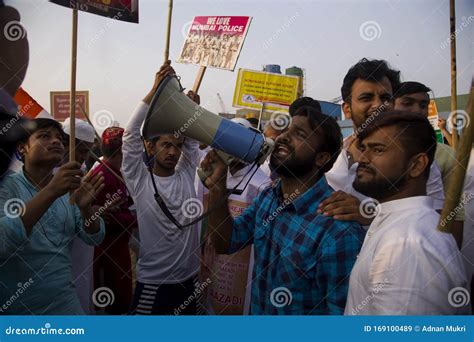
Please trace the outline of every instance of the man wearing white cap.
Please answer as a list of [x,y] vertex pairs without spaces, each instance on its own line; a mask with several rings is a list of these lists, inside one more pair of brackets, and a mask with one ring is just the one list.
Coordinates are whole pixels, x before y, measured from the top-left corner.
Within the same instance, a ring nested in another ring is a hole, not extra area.
[[[205,306],[209,314],[223,314],[240,315],[249,313],[250,302],[251,279],[253,268],[253,245],[248,247],[236,253],[229,255],[222,254],[216,255],[215,250],[206,236],[207,219],[203,219],[201,227],[205,237],[204,248],[202,252],[201,269],[201,276],[203,280],[210,279],[209,290],[205,292]],[[271,184],[271,180],[260,167],[255,172],[255,166],[248,165],[235,158],[230,164],[227,173],[227,189],[231,190],[237,186],[236,190],[232,192],[228,199],[228,206],[232,216],[237,218],[248,207],[263,189]],[[208,207],[209,193],[200,180],[197,191],[198,198],[203,202],[204,207]],[[243,118],[233,118],[232,121],[250,129],[252,125],[249,121]]]
[[[85,169],[85,165],[84,163],[93,145],[95,137],[95,132],[93,127],[88,123],[84,121],[79,119],[75,119],[75,160],[81,164],[83,169]],[[70,125],[70,118],[67,118],[63,124],[63,129],[68,138],[65,142],[66,153],[65,160],[67,162],[69,158],[69,147]]]
[[[93,284],[93,267],[94,247],[88,245],[76,236],[73,243],[72,255],[73,273],[73,279],[77,294],[79,298],[82,308],[87,315],[91,312],[91,300]],[[93,145],[95,136],[94,128],[86,122],[79,119],[75,119],[75,160],[81,164],[81,169],[85,172],[85,161]],[[64,162],[68,162],[69,158],[69,150],[70,122],[70,117],[63,122],[63,128],[64,132],[67,136],[64,143],[65,147],[65,155]]]

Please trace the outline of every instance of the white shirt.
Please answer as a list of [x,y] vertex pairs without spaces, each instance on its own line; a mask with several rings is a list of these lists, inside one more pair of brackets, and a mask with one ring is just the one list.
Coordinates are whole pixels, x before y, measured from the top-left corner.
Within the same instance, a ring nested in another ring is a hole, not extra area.
[[433,208],[432,199],[427,196],[418,196],[382,203],[378,214],[370,226],[350,277],[348,298],[345,311],[345,315],[437,315],[468,314],[469,305],[457,308],[450,304],[448,297],[450,290],[457,287],[468,288],[463,263],[455,241],[452,235],[437,230],[439,215]]
[[[361,201],[368,198],[368,197],[358,192],[353,188],[352,184],[356,176],[356,171],[359,163],[355,162],[349,167],[349,160],[346,148],[342,149],[331,170],[325,174],[329,185],[336,191],[343,191],[356,197]],[[427,195],[433,199],[434,210],[441,210],[443,207],[445,198],[441,173],[438,167],[434,161],[431,166],[429,177],[427,183]]]
[[[127,186],[133,198],[136,208],[140,239],[140,249],[137,267],[137,278],[140,282],[150,284],[171,284],[185,281],[197,273],[199,269],[199,253],[197,224],[180,230],[164,214],[154,198],[154,190],[150,175],[143,161],[143,144],[141,140],[140,128],[145,118],[149,106],[141,102],[130,119],[125,129],[123,140],[123,154],[122,173]],[[182,224],[190,223],[192,218],[185,217],[183,205],[185,201],[196,197],[194,186],[194,178],[199,156],[197,142],[186,138],[183,148],[181,157],[172,176],[164,177],[153,175],[159,192],[173,216]]]

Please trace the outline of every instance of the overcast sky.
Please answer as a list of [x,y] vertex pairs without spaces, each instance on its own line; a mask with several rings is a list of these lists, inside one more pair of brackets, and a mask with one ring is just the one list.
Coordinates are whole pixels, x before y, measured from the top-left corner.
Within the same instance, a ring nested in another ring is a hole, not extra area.
[[[416,80],[424,83],[433,89],[435,96],[450,95],[449,36],[449,0],[343,0],[311,1],[291,0],[281,1],[234,0],[188,1],[174,0],[170,54],[172,61],[176,61],[185,38],[185,31],[193,17],[199,15],[245,15],[254,17],[234,73],[213,68],[207,70],[200,91],[202,105],[214,112],[222,111],[215,93],[220,93],[228,110],[234,112],[232,100],[238,67],[260,70],[264,64],[280,64],[283,69],[296,65],[306,70],[306,95],[322,100],[328,100],[340,96],[340,86],[347,69],[363,57],[386,59],[392,66],[401,70],[403,80]],[[124,126],[130,114],[152,85],[155,72],[163,62],[163,57],[168,1],[140,0],[140,24],[120,22],[83,12],[79,13],[79,44],[77,90],[90,90],[90,114],[106,109]],[[23,87],[49,111],[50,107],[49,91],[68,90],[70,84],[71,10],[40,0],[5,0],[6,4],[16,7],[22,15],[22,23],[27,28],[30,44],[30,64]],[[457,0],[456,10],[458,78],[458,94],[467,93],[474,71],[474,0]],[[181,76],[184,87],[192,88],[199,66],[174,63],[175,70]]]

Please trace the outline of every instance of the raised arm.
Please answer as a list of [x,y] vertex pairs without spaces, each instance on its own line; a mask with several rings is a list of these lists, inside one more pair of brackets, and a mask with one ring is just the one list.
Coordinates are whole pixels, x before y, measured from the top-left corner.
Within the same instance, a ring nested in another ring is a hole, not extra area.
[[170,67],[170,61],[167,61],[155,75],[155,82],[152,88],[142,101],[138,105],[128,122],[125,128],[123,138],[122,153],[123,151],[122,172],[125,180],[130,190],[136,193],[138,185],[142,183],[143,179],[148,175],[143,160],[143,144],[140,130],[145,118],[153,97],[161,81],[169,74],[174,74],[174,70]]

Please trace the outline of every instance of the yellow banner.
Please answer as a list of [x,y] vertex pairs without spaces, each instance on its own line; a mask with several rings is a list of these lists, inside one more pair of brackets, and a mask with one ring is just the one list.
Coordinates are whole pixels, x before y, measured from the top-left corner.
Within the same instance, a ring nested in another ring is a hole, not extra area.
[[233,102],[234,107],[254,109],[261,109],[263,103],[265,103],[265,111],[288,111],[289,106],[298,96],[298,89],[300,77],[257,71],[243,69],[239,69],[234,95]]

